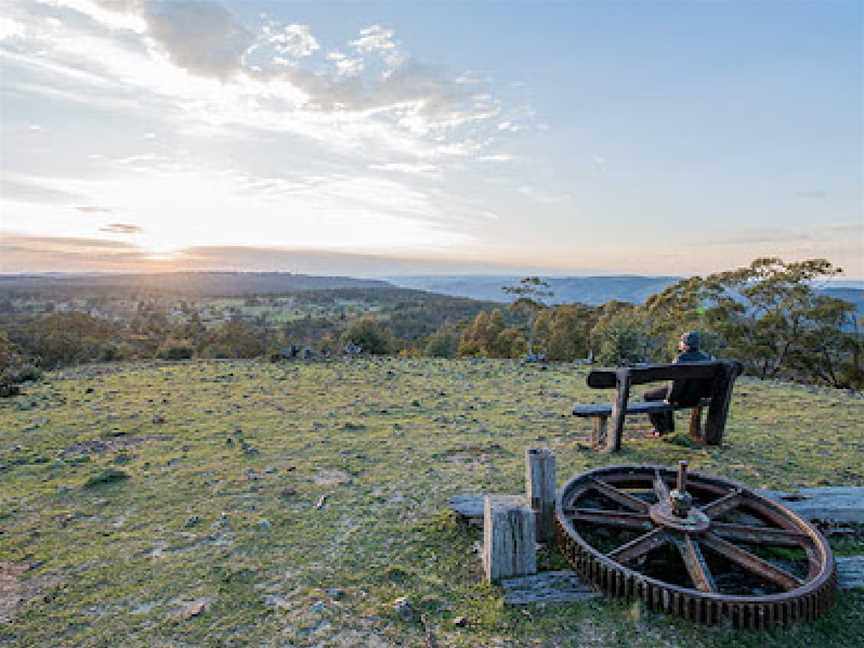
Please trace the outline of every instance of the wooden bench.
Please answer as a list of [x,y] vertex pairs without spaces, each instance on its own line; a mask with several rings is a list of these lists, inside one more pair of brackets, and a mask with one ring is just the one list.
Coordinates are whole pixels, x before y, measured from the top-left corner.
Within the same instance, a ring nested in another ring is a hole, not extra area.
[[[741,363],[734,361],[708,361],[676,364],[650,364],[619,368],[591,370],[586,380],[589,387],[600,389],[616,389],[616,394],[611,405],[596,404],[576,405],[573,411],[574,416],[593,418],[592,443],[594,448],[607,452],[614,452],[620,450],[626,414],[647,414],[691,409],[690,433],[693,438],[709,445],[721,445],[729,409],[734,382],[743,369]],[[631,386],[669,380],[676,381],[670,396],[671,404],[661,401],[629,402]],[[676,391],[684,381],[699,381],[696,388],[704,395],[696,404],[676,405]],[[707,420],[703,431],[701,416],[703,407],[708,407]],[[607,431],[607,422],[610,417],[612,426]]]

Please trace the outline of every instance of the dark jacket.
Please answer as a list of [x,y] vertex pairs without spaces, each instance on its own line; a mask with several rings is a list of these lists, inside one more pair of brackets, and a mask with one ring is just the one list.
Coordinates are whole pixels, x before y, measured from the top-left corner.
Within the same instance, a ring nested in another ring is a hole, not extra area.
[[[666,401],[676,405],[691,406],[696,404],[702,399],[710,396],[712,388],[713,380],[709,379],[692,379],[688,380],[678,380],[670,383]],[[714,360],[711,356],[699,350],[680,353],[674,360],[674,364],[709,361]]]

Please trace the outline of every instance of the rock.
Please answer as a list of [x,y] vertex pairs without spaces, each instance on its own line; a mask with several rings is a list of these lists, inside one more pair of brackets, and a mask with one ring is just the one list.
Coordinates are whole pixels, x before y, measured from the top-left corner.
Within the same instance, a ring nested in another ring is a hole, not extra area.
[[453,625],[457,627],[465,627],[467,624],[467,619],[463,616],[458,616],[453,619]]
[[401,619],[407,622],[413,621],[415,619],[416,613],[414,608],[410,601],[405,597],[399,597],[393,601],[393,609]]
[[325,590],[325,591],[330,598],[335,601],[338,601],[343,599],[345,595],[344,591],[340,589],[336,588],[329,588]]
[[283,489],[280,493],[280,497],[284,499],[288,499],[296,495],[297,493],[296,489],[290,487]]
[[205,598],[201,598],[184,605],[174,616],[175,619],[179,621],[184,621],[200,615],[206,610],[210,603],[210,599]]
[[200,521],[200,517],[197,515],[191,515],[186,521],[184,525],[185,528],[190,528],[197,525]]
[[256,524],[257,528],[262,531],[270,531],[272,528],[272,523],[267,519],[260,519]]
[[309,611],[315,613],[319,613],[323,611],[326,607],[324,601],[318,601],[310,606]]
[[159,414],[157,414],[152,417],[152,423],[157,424],[161,424],[165,423],[165,417]]

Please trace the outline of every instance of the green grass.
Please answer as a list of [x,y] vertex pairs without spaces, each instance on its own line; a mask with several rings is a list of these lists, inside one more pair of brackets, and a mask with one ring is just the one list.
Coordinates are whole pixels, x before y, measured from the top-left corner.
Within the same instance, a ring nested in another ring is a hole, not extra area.
[[[518,610],[503,607],[499,589],[482,584],[475,546],[480,533],[461,527],[445,509],[448,496],[469,491],[521,492],[526,446],[548,446],[557,453],[559,482],[580,471],[609,463],[689,461],[693,469],[734,478],[756,488],[864,483],[864,402],[842,393],[742,380],[738,383],[724,448],[695,448],[681,436],[655,441],[639,434],[648,421],[634,418],[619,456],[607,457],[587,450],[590,423],[567,415],[573,401],[602,401],[609,395],[585,387],[584,370],[562,365],[543,370],[506,361],[362,360],[280,365],[251,362],[206,362],[97,366],[49,375],[21,396],[0,401],[0,562],[37,563],[21,580],[35,595],[0,632],[0,646],[426,646],[424,625],[401,620],[391,609],[394,598],[408,596],[441,646],[686,646],[771,648],[864,645],[864,594],[843,593],[834,611],[816,623],[765,634],[738,633],[726,628],[706,628],[641,610],[636,604],[599,602]],[[202,598],[209,602],[202,614],[183,619],[183,607]],[[846,540],[842,553],[864,552],[864,545]],[[543,554],[543,565],[561,565],[556,554]],[[452,624],[457,615],[469,620],[465,628]]]

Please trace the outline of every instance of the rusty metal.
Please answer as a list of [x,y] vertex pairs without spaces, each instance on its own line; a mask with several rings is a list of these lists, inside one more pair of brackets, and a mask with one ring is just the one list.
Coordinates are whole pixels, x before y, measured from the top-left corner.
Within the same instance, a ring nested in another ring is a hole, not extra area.
[[574,477],[559,492],[556,503],[556,535],[559,548],[582,578],[595,589],[611,597],[641,599],[648,608],[710,625],[726,620],[739,627],[759,630],[817,618],[833,605],[837,579],[834,560],[829,545],[820,532],[790,510],[730,480],[688,472],[686,461],[673,468],[654,466],[608,466]]

